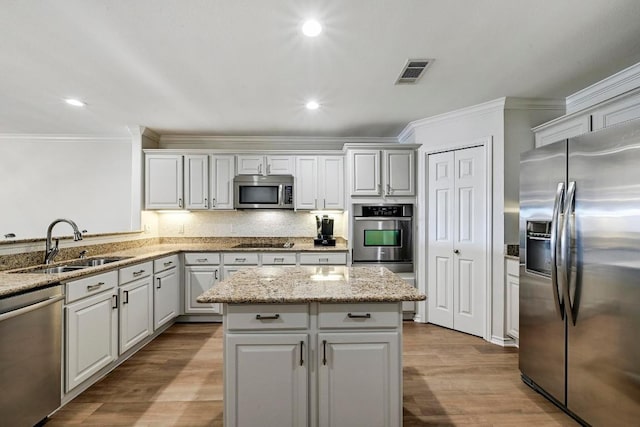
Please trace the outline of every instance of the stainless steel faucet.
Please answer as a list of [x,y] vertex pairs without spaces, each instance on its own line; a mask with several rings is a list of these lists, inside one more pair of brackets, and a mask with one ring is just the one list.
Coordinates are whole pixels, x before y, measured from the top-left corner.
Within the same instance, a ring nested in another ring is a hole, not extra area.
[[50,264],[58,253],[59,251],[58,245],[59,241],[58,239],[55,239],[55,245],[56,246],[52,247],[52,231],[55,225],[60,222],[65,222],[72,226],[74,233],[74,241],[82,240],[82,234],[74,221],[67,219],[55,219],[49,226],[47,230],[46,246],[44,262],[46,264]]

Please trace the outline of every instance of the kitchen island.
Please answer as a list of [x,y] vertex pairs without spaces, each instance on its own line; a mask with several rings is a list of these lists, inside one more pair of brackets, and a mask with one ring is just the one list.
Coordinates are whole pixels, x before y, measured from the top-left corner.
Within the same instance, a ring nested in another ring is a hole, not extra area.
[[224,303],[224,408],[225,426],[385,426],[402,426],[402,301],[418,301],[427,298],[384,267],[259,267],[241,271],[210,289],[197,299],[204,303]]

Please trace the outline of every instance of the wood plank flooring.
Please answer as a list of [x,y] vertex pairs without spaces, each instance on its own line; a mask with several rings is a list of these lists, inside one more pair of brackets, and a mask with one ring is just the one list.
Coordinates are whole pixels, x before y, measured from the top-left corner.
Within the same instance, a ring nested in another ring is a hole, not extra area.
[[[573,426],[578,425],[553,405],[522,383],[517,366],[517,349],[502,348],[488,343],[481,339],[435,326],[405,322],[403,326],[404,388],[404,427],[460,425],[465,426]],[[47,427],[77,425],[90,426],[222,426],[222,328],[220,324],[176,324],[111,373],[57,412],[47,423]]]

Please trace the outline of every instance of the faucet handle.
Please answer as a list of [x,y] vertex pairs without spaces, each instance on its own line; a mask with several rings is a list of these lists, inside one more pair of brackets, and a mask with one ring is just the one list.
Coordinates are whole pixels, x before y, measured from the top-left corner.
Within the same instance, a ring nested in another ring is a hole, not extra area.
[[88,252],[88,250],[82,250],[79,254],[79,258],[82,259],[86,258],[86,256]]

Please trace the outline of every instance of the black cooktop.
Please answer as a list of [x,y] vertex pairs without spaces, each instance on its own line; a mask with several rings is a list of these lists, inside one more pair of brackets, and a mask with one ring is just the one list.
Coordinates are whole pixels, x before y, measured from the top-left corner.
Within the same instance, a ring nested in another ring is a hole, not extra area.
[[237,248],[290,248],[294,246],[294,243],[289,243],[288,246],[284,246],[286,245],[281,243],[276,244],[272,243],[241,243],[234,246],[232,247]]

